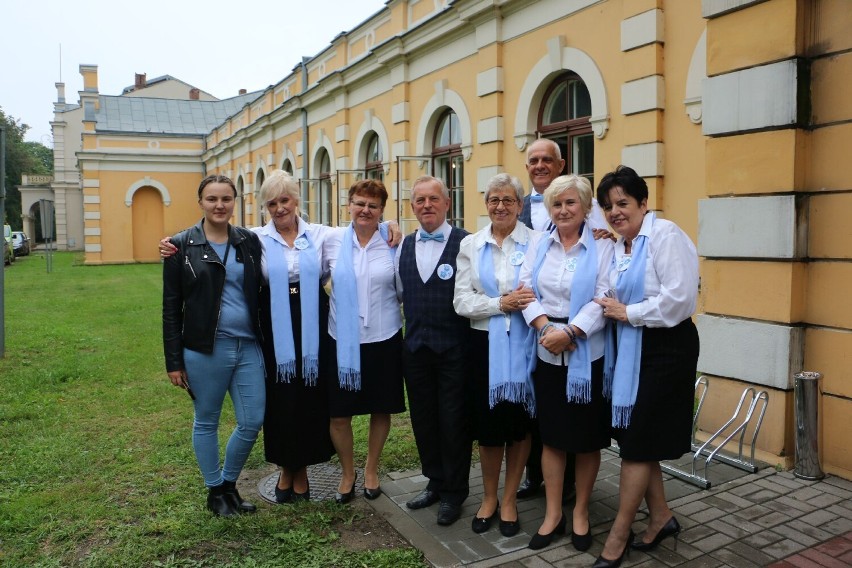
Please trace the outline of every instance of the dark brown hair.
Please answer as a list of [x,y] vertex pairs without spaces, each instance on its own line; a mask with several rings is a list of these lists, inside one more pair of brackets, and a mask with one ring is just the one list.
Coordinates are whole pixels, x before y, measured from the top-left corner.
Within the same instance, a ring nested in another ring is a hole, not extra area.
[[237,190],[232,180],[226,176],[214,174],[208,176],[201,181],[197,193],[198,198],[200,202],[203,190],[206,186],[212,183],[223,183],[228,185],[232,188],[235,199],[237,196]]

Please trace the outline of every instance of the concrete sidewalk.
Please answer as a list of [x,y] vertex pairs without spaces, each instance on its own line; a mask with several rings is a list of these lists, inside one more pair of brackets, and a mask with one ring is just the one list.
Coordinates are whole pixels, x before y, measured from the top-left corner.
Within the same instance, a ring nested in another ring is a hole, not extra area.
[[[633,551],[623,566],[736,567],[768,566],[829,567],[852,566],[852,482],[830,476],[818,482],[797,479],[789,472],[778,472],[769,467],[749,475],[724,464],[713,464],[709,477],[714,485],[708,490],[702,490],[664,474],[667,498],[683,529],[677,549],[673,539],[667,539],[649,554]],[[477,464],[471,470],[471,494],[464,505],[461,520],[448,528],[436,524],[437,505],[412,512],[404,503],[424,488],[427,480],[417,471],[395,473],[382,481],[383,496],[370,504],[436,567],[467,566],[478,568],[497,566],[522,567],[590,567],[600,553],[617,508],[620,460],[612,451],[604,450],[590,510],[594,545],[585,553],[576,551],[565,536],[544,550],[534,551],[527,548],[528,541],[537,530],[544,515],[544,492],[535,498],[518,502],[521,533],[511,538],[502,537],[495,525],[482,535],[471,532],[470,523],[479,507],[482,491],[481,472]],[[645,512],[641,510],[632,529],[639,534],[644,530]],[[564,508],[570,521],[570,504]]]

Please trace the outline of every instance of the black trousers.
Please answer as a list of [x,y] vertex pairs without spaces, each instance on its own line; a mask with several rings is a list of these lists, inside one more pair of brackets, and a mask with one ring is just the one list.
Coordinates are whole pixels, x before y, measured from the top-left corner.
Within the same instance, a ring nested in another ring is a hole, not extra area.
[[470,432],[465,346],[461,345],[440,353],[424,346],[412,353],[406,346],[403,350],[403,365],[412,427],[424,475],[429,479],[427,488],[438,493],[442,501],[461,506],[469,492],[469,478],[472,448],[472,438]]

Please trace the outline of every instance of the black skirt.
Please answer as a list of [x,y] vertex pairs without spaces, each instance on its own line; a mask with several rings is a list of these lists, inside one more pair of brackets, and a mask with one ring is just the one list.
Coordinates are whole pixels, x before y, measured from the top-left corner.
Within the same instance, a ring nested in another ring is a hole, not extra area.
[[471,394],[474,422],[474,435],[480,446],[491,447],[502,447],[524,439],[531,431],[533,422],[522,404],[505,401],[498,402],[492,410],[489,401],[489,353],[488,332],[479,330],[471,330],[470,370],[471,382]]
[[329,338],[330,346],[326,359],[328,366],[328,396],[330,417],[345,417],[370,414],[397,414],[405,411],[402,365],[402,330],[387,340],[360,345],[361,375],[361,389],[357,391],[341,389],[337,376],[337,345],[335,339]]
[[611,404],[603,397],[603,357],[592,363],[591,376],[591,402],[582,404],[567,401],[567,366],[554,365],[538,360],[533,376],[536,397],[537,413],[542,444],[571,453],[584,453],[596,451],[609,446],[611,442]]
[[692,426],[694,402],[694,387],[696,376],[699,342],[697,331],[690,318],[671,328],[644,328],[643,333],[639,383],[636,400],[630,419],[630,423],[626,429],[614,429],[613,435],[619,443],[621,458],[636,461],[657,461],[680,458],[684,454],[691,451]]
[[[264,424],[264,448],[267,461],[294,471],[308,465],[327,462],[335,452],[330,438],[327,390],[328,377],[320,372],[316,386],[305,386],[301,371],[301,308],[299,293],[289,295],[296,361],[297,376],[290,383],[278,382],[276,376],[276,364],[269,306],[269,298],[267,290],[261,316],[264,336],[263,348],[266,371],[266,412]],[[320,286],[319,299],[319,361],[328,350],[329,340],[327,331],[328,311],[328,296]],[[298,291],[299,283],[289,285]],[[284,317],[281,313],[271,317]]]

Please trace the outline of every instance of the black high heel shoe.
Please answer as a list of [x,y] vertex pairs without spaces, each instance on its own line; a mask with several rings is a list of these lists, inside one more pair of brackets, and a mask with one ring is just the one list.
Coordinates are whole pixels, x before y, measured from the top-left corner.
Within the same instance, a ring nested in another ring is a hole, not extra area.
[[337,492],[335,498],[335,502],[339,504],[345,504],[350,502],[354,498],[356,481],[353,481],[352,486],[350,491],[346,493]]
[[577,551],[584,552],[590,548],[593,541],[590,528],[585,535],[580,535],[572,531],[571,537],[572,545]]
[[632,530],[629,533],[627,541],[621,554],[618,558],[611,560],[606,559],[602,555],[598,557],[592,568],[619,568],[625,557],[629,557],[629,553],[633,540],[635,536]]
[[674,550],[677,550],[677,544],[679,535],[681,528],[676,518],[673,515],[658,532],[654,538],[649,544],[640,539],[632,544],[631,547],[635,550],[646,552],[654,549],[659,545],[661,541],[670,536],[674,536]]
[[556,535],[564,535],[567,521],[564,512],[561,518],[554,530],[547,534],[543,535],[537,532],[532,538],[527,547],[534,550],[538,550],[546,547],[550,545],[554,539]]

